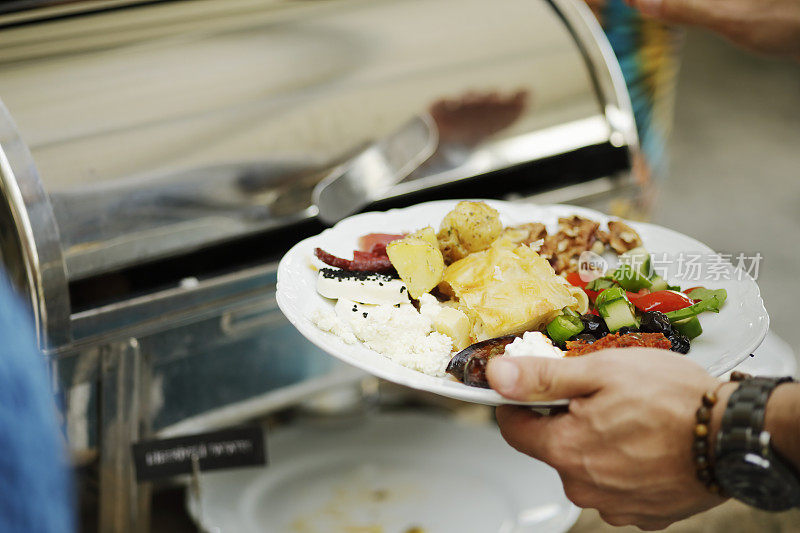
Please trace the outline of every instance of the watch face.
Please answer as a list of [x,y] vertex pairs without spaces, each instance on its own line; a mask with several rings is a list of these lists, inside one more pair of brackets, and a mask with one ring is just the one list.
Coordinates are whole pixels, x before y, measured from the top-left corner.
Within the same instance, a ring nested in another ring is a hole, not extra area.
[[779,463],[752,453],[733,453],[724,456],[717,461],[715,471],[718,483],[727,494],[749,505],[763,509],[773,511],[786,510],[800,504],[800,483],[795,476]]

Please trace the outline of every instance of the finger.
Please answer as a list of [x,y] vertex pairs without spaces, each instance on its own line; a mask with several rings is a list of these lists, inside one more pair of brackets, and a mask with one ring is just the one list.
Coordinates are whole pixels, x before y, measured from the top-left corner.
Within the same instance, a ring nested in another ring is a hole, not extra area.
[[502,436],[509,444],[520,452],[542,461],[552,466],[557,462],[556,451],[558,447],[556,442],[558,437],[557,424],[564,415],[552,416],[543,416],[533,412],[522,406],[503,405],[496,408],[496,417]]
[[638,9],[646,16],[660,19],[669,22],[713,27],[718,19],[719,9],[715,8],[715,3],[708,0],[630,0],[629,4]]
[[599,390],[601,373],[595,371],[595,362],[592,356],[583,356],[574,358],[556,359],[536,357],[498,357],[490,360],[487,370],[488,382],[498,392],[508,398],[520,401],[528,401],[566,399],[589,395]]

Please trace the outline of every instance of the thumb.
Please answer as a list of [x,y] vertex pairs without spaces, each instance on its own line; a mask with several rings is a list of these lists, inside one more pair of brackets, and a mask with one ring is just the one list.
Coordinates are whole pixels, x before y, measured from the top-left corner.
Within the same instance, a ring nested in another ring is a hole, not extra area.
[[488,381],[495,390],[507,398],[520,401],[533,401],[563,399],[589,395],[600,389],[602,372],[598,371],[593,357],[588,356],[559,359],[537,357],[495,357],[489,361],[487,372]]
[[714,3],[707,0],[627,0],[630,5],[640,11],[643,15],[669,22],[714,27],[718,10],[714,8]]

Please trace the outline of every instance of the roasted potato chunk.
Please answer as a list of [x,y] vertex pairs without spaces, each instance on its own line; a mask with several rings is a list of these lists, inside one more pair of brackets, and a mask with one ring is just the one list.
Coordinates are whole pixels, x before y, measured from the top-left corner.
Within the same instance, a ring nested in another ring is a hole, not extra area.
[[497,210],[482,202],[461,201],[457,204],[455,208],[446,215],[442,221],[438,235],[439,246],[448,265],[472,253],[484,250],[501,234],[503,228]]
[[411,297],[417,300],[423,294],[428,293],[442,281],[445,265],[439,248],[422,238],[414,236],[408,236],[387,245],[387,254],[392,264],[406,285]]

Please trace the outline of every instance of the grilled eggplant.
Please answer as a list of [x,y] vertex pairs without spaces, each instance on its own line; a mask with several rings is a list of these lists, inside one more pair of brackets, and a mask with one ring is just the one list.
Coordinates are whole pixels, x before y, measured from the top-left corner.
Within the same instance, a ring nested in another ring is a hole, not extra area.
[[515,335],[504,336],[485,340],[471,345],[456,354],[449,363],[446,371],[465,384],[476,387],[489,388],[489,384],[486,375],[486,369],[489,359],[504,353],[505,347],[515,339]]

